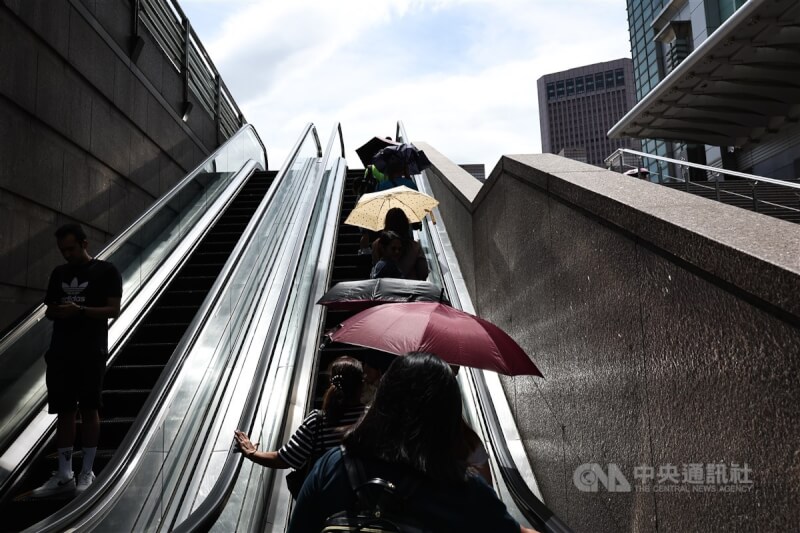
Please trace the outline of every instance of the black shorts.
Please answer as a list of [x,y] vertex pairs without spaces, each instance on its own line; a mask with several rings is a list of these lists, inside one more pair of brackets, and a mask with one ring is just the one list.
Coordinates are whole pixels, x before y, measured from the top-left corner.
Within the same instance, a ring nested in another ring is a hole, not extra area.
[[46,381],[48,396],[48,412],[54,414],[73,411],[77,409],[97,409],[102,407],[102,394],[103,382],[106,366],[106,354],[101,352],[89,353],[78,355],[48,351],[45,358],[47,364]]

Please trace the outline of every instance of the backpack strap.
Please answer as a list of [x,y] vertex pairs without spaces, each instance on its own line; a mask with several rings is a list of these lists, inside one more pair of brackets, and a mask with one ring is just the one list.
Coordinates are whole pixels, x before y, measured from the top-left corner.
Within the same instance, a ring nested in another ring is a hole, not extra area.
[[[340,447],[351,488],[356,494],[360,508],[367,509],[385,508],[392,500],[401,503],[408,499],[416,490],[420,483],[419,476],[405,476],[403,480],[403,490],[399,492],[397,484],[377,477],[368,480],[362,461],[352,455],[348,454],[346,447],[342,444]],[[374,492],[367,489],[381,487],[380,496],[376,498]]]

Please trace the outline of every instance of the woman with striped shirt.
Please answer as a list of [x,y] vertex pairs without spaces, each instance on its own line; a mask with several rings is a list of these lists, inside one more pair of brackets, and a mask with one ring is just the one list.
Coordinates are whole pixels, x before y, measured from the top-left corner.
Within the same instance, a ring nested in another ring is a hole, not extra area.
[[360,418],[366,408],[360,400],[364,379],[361,361],[344,355],[333,361],[330,368],[330,384],[324,396],[322,409],[312,411],[305,419],[286,444],[277,451],[258,451],[246,434],[237,430],[235,436],[243,455],[255,463],[272,468],[281,469],[292,468],[296,470],[302,468],[309,458],[315,458],[329,449],[339,445],[346,430]]

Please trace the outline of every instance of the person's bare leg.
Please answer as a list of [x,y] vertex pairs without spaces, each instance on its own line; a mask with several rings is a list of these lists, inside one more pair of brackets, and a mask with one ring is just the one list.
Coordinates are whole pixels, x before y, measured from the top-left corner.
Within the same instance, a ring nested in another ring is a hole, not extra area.
[[72,456],[76,430],[75,426],[76,414],[76,410],[71,411],[61,412],[58,415],[56,435],[56,444],[58,455],[58,476],[63,480],[72,478],[73,474],[72,465]]
[[84,448],[89,447],[96,447],[99,441],[100,423],[99,414],[97,409],[89,409],[85,410],[81,410],[82,424],[81,430],[82,444]]
[[99,439],[100,421],[97,409],[81,409],[82,423],[82,428],[81,433],[82,441],[83,461],[78,482],[78,491],[83,491],[92,483],[94,476],[92,472],[97,450],[97,446]]
[[67,412],[59,413],[58,416],[56,434],[56,442],[57,448],[63,448],[72,447],[74,443],[76,431],[75,424],[76,411]]

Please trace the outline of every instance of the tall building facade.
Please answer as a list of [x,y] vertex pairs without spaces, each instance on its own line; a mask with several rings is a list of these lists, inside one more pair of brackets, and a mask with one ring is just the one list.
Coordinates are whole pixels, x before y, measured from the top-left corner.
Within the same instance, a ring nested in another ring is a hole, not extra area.
[[[744,4],[746,0],[627,0],[627,9],[635,85],[636,101],[640,101],[648,94],[697,47],[740,7]],[[652,154],[706,164],[722,166],[723,153],[721,147],[650,139],[642,139],[642,151]],[[656,161],[651,161],[648,165],[654,174],[659,172],[663,175],[675,174],[677,170]]]
[[640,149],[639,141],[628,139],[609,139],[606,133],[635,103],[632,60],[626,58],[585,66],[543,76],[538,81],[539,116],[543,152],[560,154],[598,166],[603,166],[605,158],[619,147]]

